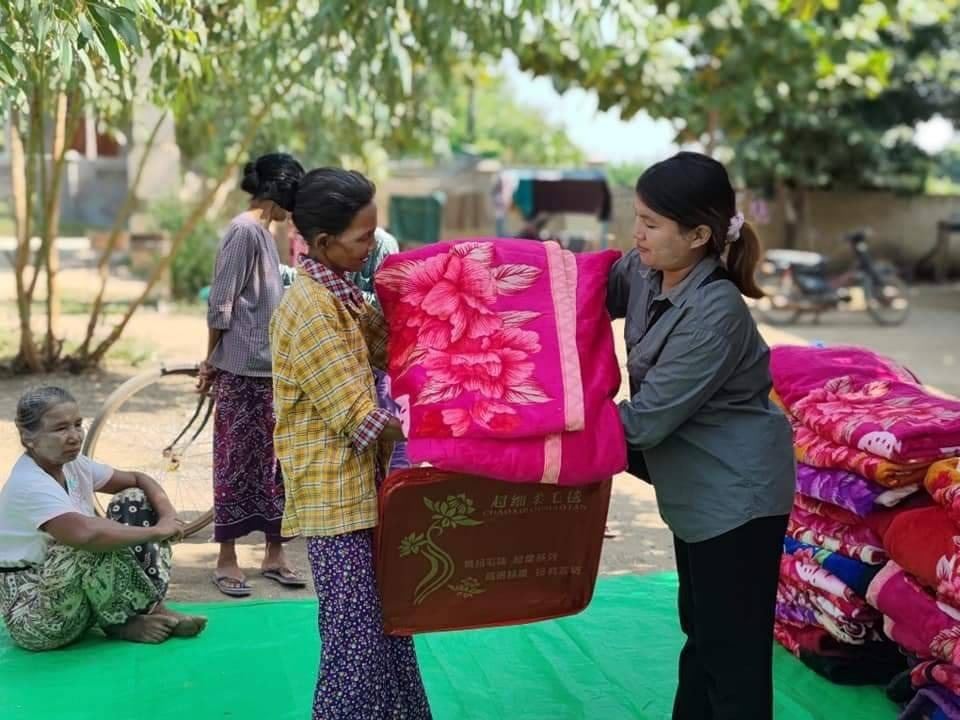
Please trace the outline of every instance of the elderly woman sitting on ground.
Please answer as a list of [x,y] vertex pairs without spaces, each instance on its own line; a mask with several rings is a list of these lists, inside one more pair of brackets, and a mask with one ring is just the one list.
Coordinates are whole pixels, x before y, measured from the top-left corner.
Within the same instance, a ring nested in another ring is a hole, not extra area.
[[[194,637],[204,629],[207,619],[178,614],[162,604],[170,579],[171,555],[169,540],[180,533],[174,508],[158,483],[142,473],[117,470],[80,455],[83,438],[82,422],[77,403],[67,391],[54,387],[44,387],[26,392],[17,404],[16,422],[25,451],[14,466],[8,480],[0,491],[0,614],[13,641],[23,648],[40,651],[62,647],[80,638],[90,627],[100,627],[108,637],[136,642],[159,643],[171,637]],[[93,492],[113,493],[106,520],[95,515]]]

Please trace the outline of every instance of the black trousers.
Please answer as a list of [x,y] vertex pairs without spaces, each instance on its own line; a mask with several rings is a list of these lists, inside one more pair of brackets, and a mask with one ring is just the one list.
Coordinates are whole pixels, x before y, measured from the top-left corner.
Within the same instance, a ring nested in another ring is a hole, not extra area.
[[715,538],[697,543],[687,543],[674,536],[679,583],[679,613],[681,627],[687,638],[679,659],[679,682],[673,710],[673,720],[771,720],[773,716],[772,654],[776,593],[787,515],[757,519]]

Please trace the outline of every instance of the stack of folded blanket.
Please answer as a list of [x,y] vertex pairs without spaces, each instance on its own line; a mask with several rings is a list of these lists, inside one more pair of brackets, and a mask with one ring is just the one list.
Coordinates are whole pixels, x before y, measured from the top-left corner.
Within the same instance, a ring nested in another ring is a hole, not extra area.
[[389,391],[405,417],[410,462],[511,482],[581,485],[606,480],[626,467],[624,434],[614,400],[621,383],[605,301],[608,275],[619,251],[574,254],[551,242],[488,238],[436,244],[388,257],[376,277],[376,288],[389,328]]
[[882,613],[885,634],[900,646],[910,661],[908,692],[901,698],[908,702],[903,718],[960,718],[960,556],[960,527],[957,523],[954,490],[960,483],[960,459],[952,458],[934,463],[929,468],[924,485],[936,504],[903,513],[889,525],[882,540],[891,559],[868,587],[867,600]]
[[[774,399],[783,406],[793,424],[798,465],[797,494],[785,544],[778,601],[776,634],[779,641],[815,670],[837,682],[886,683],[908,665],[905,648],[919,659],[926,657],[907,647],[892,629],[900,625],[902,634],[911,633],[895,619],[904,607],[891,601],[901,576],[920,587],[902,568],[925,574],[928,582],[936,580],[938,564],[951,576],[953,526],[948,515],[954,499],[960,511],[960,475],[942,474],[952,467],[939,461],[960,454],[960,402],[929,393],[910,372],[888,359],[859,348],[776,347],[770,364],[774,381]],[[928,667],[918,665],[913,674],[914,686],[927,689],[915,698],[915,708],[951,693],[941,682],[935,692],[922,682]],[[941,594],[951,593],[949,579],[939,581]],[[925,479],[929,493],[921,492]]]

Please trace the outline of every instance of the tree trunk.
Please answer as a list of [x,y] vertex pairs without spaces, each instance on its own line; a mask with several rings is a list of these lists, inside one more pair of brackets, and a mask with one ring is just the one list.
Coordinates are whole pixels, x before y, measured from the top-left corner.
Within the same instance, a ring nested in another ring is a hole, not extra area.
[[122,318],[103,341],[99,343],[87,359],[87,365],[96,365],[100,363],[108,350],[118,340],[137,309],[141,306],[169,266],[180,247],[204,216],[220,188],[235,171],[241,161],[242,155],[253,140],[258,129],[271,108],[272,97],[250,118],[248,128],[234,156],[221,173],[215,185],[207,191],[172,240],[168,254],[157,262],[147,281],[147,285],[139,297],[130,304]]
[[[34,95],[30,107],[30,136],[28,146],[27,161],[39,175],[39,181],[33,183],[32,193],[37,199],[36,207],[40,208],[41,216],[39,220],[41,224],[40,231],[41,244],[34,255],[33,268],[33,273],[28,293],[32,302],[39,275],[45,259],[45,253],[42,242],[46,232],[42,225],[43,221],[42,212],[46,205],[47,179],[45,106],[40,89],[42,81],[34,91]],[[34,207],[31,202],[31,213]]]
[[467,141],[472,144],[476,141],[476,81],[471,72],[468,76],[468,94],[466,126]]
[[237,183],[235,177],[228,177],[226,181],[218,185],[215,194],[210,206],[207,211],[206,215],[209,220],[218,217],[226,206],[231,194],[237,187]]
[[84,339],[75,356],[82,361],[88,354],[102,309],[106,286],[109,278],[109,262],[129,218],[136,204],[137,194],[146,164],[167,113],[162,113],[158,119],[145,144],[143,153],[123,203],[116,217],[105,247],[98,263],[99,285],[98,291],[92,307]]
[[25,275],[30,253],[30,229],[29,188],[26,157],[20,123],[21,119],[18,110],[12,110],[10,116],[11,140],[10,159],[11,184],[17,240],[14,271],[15,275],[18,312],[20,329],[20,340],[18,354],[15,364],[31,372],[40,372],[41,364],[34,341],[31,325],[31,305]]
[[784,246],[789,249],[799,249],[803,225],[803,190],[789,186],[781,182],[778,186],[778,194],[783,205],[784,219]]
[[717,142],[717,135],[719,127],[719,111],[712,109],[708,111],[708,121],[705,148],[705,154],[712,157],[715,151]]
[[[75,130],[79,123],[72,120],[78,116],[79,93],[74,92],[69,100],[66,93],[60,93],[57,100],[56,120],[54,130],[52,161],[53,165],[47,196],[47,205],[43,208],[44,216],[43,223],[44,235],[41,239],[46,270],[47,301],[46,306],[46,332],[44,344],[45,361],[48,367],[52,367],[58,358],[63,342],[59,338],[60,310],[60,296],[58,283],[59,259],[59,251],[56,242],[59,232],[59,225],[61,202],[60,194],[69,129]],[[68,104],[72,115],[68,124]]]

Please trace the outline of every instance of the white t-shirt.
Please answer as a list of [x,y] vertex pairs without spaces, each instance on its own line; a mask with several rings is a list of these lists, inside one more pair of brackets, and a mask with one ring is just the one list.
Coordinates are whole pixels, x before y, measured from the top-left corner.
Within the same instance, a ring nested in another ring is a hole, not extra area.
[[6,484],[0,491],[0,567],[14,567],[43,563],[52,537],[38,528],[53,518],[68,513],[78,513],[94,517],[94,492],[104,486],[113,475],[113,468],[82,455],[63,466],[68,492],[51,476],[42,469],[27,454],[23,454],[14,466]]

